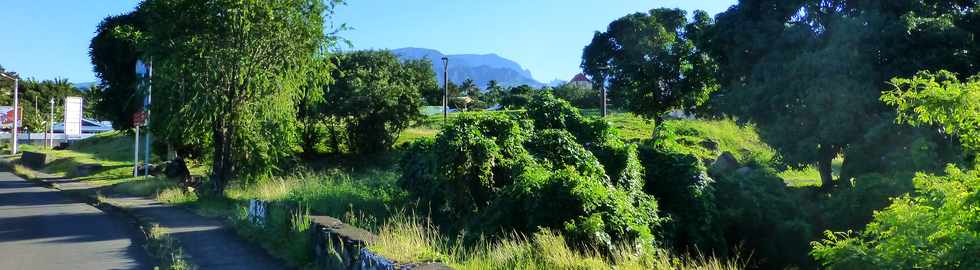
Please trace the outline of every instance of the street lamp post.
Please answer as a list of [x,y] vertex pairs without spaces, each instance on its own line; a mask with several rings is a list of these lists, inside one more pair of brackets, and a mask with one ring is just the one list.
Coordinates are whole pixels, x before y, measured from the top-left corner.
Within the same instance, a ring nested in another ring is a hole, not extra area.
[[444,65],[444,94],[443,99],[444,119],[444,123],[445,125],[448,121],[448,61],[448,57],[442,57],[441,60],[443,61]]
[[607,116],[607,93],[604,81],[600,83],[601,95],[601,117],[604,117],[603,118]]
[[13,117],[12,136],[12,140],[11,155],[16,154],[18,151],[17,139],[18,129],[18,118],[19,114],[18,109],[18,95],[19,79],[4,73],[0,73],[0,76],[10,79],[14,80],[13,94],[14,98],[13,103]]
[[53,148],[54,134],[53,127],[54,129],[53,115],[55,102],[53,96],[50,100],[49,119],[49,127],[48,140],[47,142],[48,146]]
[[592,80],[598,79],[598,81],[592,83],[600,88],[601,108],[601,117],[604,118],[607,116],[607,90],[605,86],[606,80],[606,74],[610,68],[608,66],[597,68],[601,73]]

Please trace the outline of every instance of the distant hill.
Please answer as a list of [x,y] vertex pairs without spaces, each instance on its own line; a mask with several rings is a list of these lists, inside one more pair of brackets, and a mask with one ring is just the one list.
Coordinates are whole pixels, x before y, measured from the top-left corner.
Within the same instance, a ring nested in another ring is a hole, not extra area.
[[83,91],[87,91],[90,87],[95,85],[98,83],[94,82],[85,82],[83,83],[74,83],[72,84],[74,88],[77,88]]
[[501,86],[516,86],[525,84],[535,87],[540,87],[546,85],[533,79],[531,72],[516,62],[494,54],[468,54],[446,55],[436,50],[423,48],[402,48],[391,51],[403,60],[428,59],[432,61],[433,68],[441,85],[443,70],[442,57],[449,57],[449,80],[457,84],[461,83],[467,79],[471,79],[482,88],[486,87],[489,81],[496,80]]

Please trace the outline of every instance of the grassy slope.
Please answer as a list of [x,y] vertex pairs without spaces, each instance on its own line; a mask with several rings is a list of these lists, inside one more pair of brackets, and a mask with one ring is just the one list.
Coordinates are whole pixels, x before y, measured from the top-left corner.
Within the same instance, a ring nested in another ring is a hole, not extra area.
[[78,177],[79,180],[87,181],[95,185],[106,185],[134,180],[132,176],[133,140],[131,136],[121,132],[111,132],[100,134],[73,144],[66,150],[51,150],[44,146],[30,145],[21,146],[22,151],[28,151],[45,153],[51,157],[51,163],[40,171],[56,176],[71,177],[75,167],[82,164],[101,164],[104,168],[97,173],[86,177]]

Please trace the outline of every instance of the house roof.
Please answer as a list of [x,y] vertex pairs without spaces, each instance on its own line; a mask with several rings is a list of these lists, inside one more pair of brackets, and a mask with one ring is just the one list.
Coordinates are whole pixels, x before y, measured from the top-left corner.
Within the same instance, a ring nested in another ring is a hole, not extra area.
[[581,73],[580,73],[576,75],[569,81],[572,82],[590,82],[590,81],[585,74]]

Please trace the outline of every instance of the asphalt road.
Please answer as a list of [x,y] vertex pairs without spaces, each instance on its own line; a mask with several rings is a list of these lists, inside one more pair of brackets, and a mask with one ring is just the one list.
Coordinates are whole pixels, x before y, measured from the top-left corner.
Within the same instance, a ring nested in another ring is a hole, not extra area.
[[45,188],[26,181],[6,171],[0,171],[0,269],[152,269],[153,265],[139,241],[140,233],[135,225],[127,223],[124,219],[107,214],[92,206],[74,201],[59,191]]

